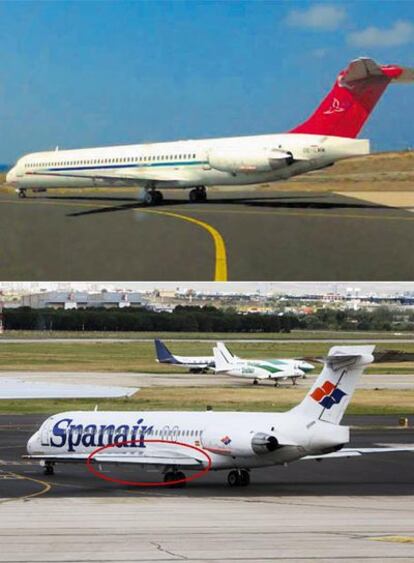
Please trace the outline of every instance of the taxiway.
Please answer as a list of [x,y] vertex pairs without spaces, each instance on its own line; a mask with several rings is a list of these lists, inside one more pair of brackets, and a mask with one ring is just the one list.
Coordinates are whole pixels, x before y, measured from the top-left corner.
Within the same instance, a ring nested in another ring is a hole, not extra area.
[[146,280],[290,280],[411,280],[414,263],[412,249],[414,242],[413,215],[410,208],[394,208],[381,203],[365,201],[343,194],[323,192],[234,191],[227,193],[212,189],[207,204],[188,204],[183,193],[175,193],[165,204],[155,208],[146,208],[132,195],[118,195],[113,192],[87,195],[55,194],[35,195],[22,200],[7,192],[0,195],[1,223],[0,278],[10,280],[95,280],[99,279]]

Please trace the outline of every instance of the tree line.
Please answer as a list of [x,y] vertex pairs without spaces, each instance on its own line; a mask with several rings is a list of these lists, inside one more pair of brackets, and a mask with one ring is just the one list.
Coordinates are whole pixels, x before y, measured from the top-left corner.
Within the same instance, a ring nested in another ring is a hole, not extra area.
[[178,306],[172,313],[150,311],[144,308],[106,309],[102,308],[70,310],[36,309],[25,307],[14,309],[5,309],[3,315],[4,326],[6,330],[84,331],[146,331],[203,332],[287,332],[298,327],[295,317],[291,315],[272,315],[253,313],[242,315],[232,310],[222,310],[211,307],[186,307]]
[[102,308],[68,310],[56,309],[32,309],[28,307],[13,309],[5,309],[3,313],[3,321],[6,330],[86,331],[95,331],[196,332],[289,332],[294,329],[323,330],[368,330],[383,331],[396,330],[405,331],[414,329],[414,313],[404,312],[386,307],[380,307],[371,311],[363,309],[357,311],[328,308],[321,308],[310,314],[279,313],[269,314],[253,313],[241,314],[232,309],[220,309],[210,306],[199,307],[195,306],[177,306],[173,312],[156,312],[137,307],[108,309]]

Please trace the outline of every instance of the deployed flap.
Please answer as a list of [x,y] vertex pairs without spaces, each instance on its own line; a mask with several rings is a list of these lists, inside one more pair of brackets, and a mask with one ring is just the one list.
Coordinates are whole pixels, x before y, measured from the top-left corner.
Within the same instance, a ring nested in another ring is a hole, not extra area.
[[[96,463],[131,464],[139,465],[166,466],[200,467],[202,460],[192,456],[173,451],[169,448],[165,448],[163,452],[159,449],[148,454],[142,451],[138,452],[129,452],[121,453],[121,451],[113,454],[104,452],[93,456],[92,461]],[[53,454],[49,455],[35,454],[23,456],[24,459],[44,461],[73,463],[86,462],[90,453],[67,453],[63,454]]]

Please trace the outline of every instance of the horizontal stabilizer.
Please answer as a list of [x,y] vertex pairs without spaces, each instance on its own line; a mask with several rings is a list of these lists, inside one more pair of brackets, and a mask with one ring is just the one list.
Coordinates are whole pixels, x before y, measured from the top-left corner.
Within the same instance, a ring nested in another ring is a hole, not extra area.
[[410,83],[414,81],[414,69],[397,65],[381,65],[369,58],[361,58],[351,62],[347,69],[342,74],[340,80],[342,85],[349,85],[355,81],[364,80],[370,77],[379,76],[385,76],[392,82]]

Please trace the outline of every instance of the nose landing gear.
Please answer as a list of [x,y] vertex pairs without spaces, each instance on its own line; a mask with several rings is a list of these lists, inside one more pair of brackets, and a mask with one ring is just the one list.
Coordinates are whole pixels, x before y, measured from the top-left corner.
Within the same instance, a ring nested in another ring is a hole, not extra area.
[[19,188],[15,190],[17,191],[18,197],[23,199],[27,197],[27,190],[23,188]]
[[46,461],[44,465],[44,475],[54,475],[54,463],[49,461]]
[[239,470],[233,470],[229,472],[228,477],[228,483],[230,487],[234,487],[247,486],[250,484],[250,475],[248,471],[244,469]]
[[207,196],[206,189],[204,186],[198,186],[190,191],[189,194],[189,201],[192,203],[200,202],[204,202],[207,200]]

